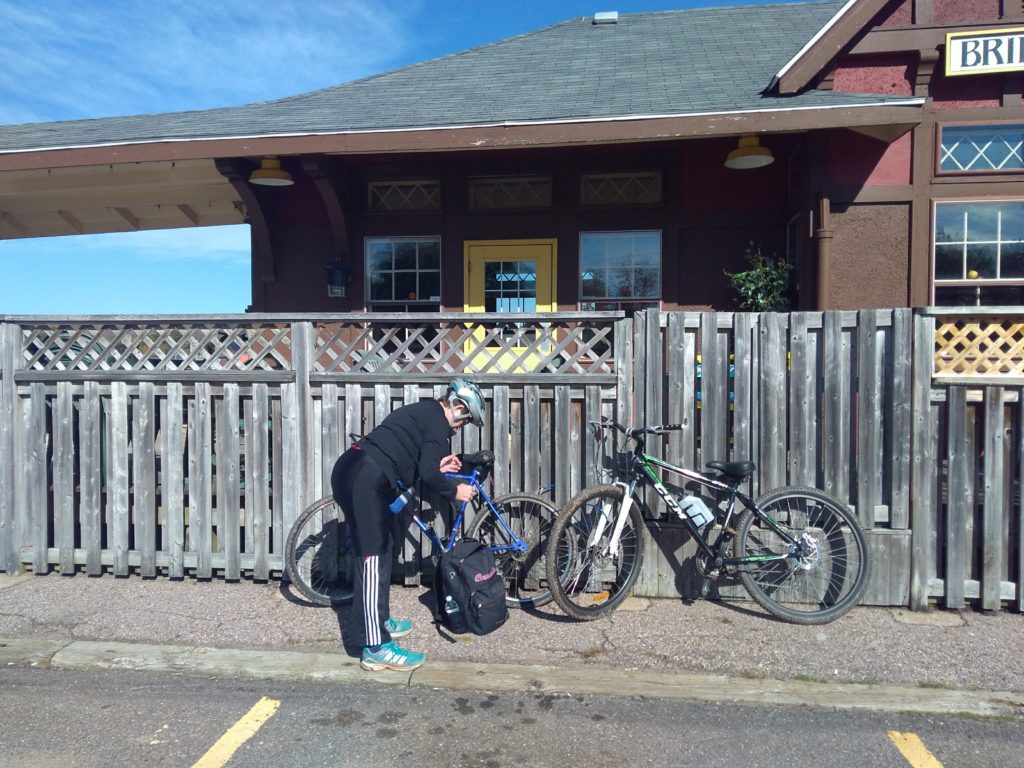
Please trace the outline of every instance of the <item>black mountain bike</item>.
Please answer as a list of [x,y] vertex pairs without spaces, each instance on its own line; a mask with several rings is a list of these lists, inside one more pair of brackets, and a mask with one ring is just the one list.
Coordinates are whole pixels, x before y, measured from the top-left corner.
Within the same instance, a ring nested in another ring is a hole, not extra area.
[[[752,598],[775,617],[798,624],[823,624],[839,618],[856,604],[867,586],[870,566],[865,533],[844,504],[814,488],[783,487],[770,492],[755,501],[737,488],[756,468],[752,462],[708,462],[714,476],[683,468],[646,454],[646,437],[682,428],[676,424],[627,429],[611,421],[591,422],[600,438],[606,428],[614,429],[633,442],[623,480],[585,488],[562,508],[551,531],[547,556],[548,579],[555,601],[566,614],[579,620],[595,619],[614,610],[631,593],[644,556],[643,521],[636,494],[639,484],[649,482],[671,511],[681,519],[698,545],[696,565],[702,579],[701,595],[706,597],[711,582],[724,575],[737,576]],[[656,469],[668,470],[726,497],[726,511],[676,497],[663,484]]]

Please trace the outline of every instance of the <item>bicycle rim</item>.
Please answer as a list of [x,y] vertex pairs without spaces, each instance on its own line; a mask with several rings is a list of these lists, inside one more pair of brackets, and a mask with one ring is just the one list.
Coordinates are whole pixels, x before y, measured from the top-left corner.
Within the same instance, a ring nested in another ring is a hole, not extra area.
[[[615,521],[621,508],[625,491],[616,486],[603,486],[584,491],[566,505],[555,525],[549,547],[549,580],[558,573],[557,582],[552,584],[552,591],[556,601],[566,614],[579,620],[595,619],[612,611],[628,596],[637,578],[643,554],[643,521],[636,506],[631,506],[615,550],[609,549]],[[602,514],[610,518],[597,542],[589,541]]]
[[344,514],[331,498],[324,498],[309,507],[298,517],[290,532],[286,544],[286,566],[289,579],[303,596],[316,604],[325,605],[345,604],[351,601],[353,592],[352,571],[354,559],[351,547],[350,531],[344,521]]
[[508,494],[492,501],[515,536],[527,546],[524,552],[509,548],[514,543],[509,534],[486,505],[480,510],[470,527],[467,536],[491,547],[499,547],[494,553],[497,568],[505,580],[507,604],[511,607],[539,607],[551,601],[551,594],[548,586],[544,554],[552,525],[558,511],[554,505],[539,497],[528,494]]
[[869,558],[865,536],[858,523],[840,502],[815,489],[782,488],[759,499],[756,505],[796,540],[794,544],[788,543],[766,523],[747,510],[739,523],[739,531],[735,544],[736,557],[767,557],[785,555],[785,559],[741,566],[740,577],[749,594],[763,607],[777,617],[797,624],[823,624],[837,619],[855,606],[866,588],[869,574]]

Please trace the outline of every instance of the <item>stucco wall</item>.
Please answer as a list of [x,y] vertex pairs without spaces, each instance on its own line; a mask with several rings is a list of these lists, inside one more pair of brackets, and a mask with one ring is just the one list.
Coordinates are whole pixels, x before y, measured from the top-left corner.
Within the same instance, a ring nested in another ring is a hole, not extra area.
[[836,309],[899,307],[908,306],[909,250],[910,204],[891,204],[887,205],[852,205],[846,208],[833,207],[832,222],[835,234],[832,246],[832,271],[830,307]]

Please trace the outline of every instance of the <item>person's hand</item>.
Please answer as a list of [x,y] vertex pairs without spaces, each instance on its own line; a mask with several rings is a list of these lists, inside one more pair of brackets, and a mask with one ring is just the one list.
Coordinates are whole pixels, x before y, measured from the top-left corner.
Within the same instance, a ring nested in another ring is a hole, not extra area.
[[456,497],[457,501],[462,502],[468,502],[475,498],[477,492],[474,486],[466,484],[460,484],[457,486]]
[[440,465],[440,471],[443,473],[452,473],[457,472],[461,469],[462,463],[456,454],[452,454],[442,458]]

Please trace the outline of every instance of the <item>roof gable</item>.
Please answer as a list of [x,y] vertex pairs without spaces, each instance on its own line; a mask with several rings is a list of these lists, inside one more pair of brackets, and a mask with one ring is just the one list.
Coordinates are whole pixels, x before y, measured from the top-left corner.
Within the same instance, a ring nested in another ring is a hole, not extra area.
[[782,67],[773,79],[769,89],[781,95],[795,94],[805,89],[828,65],[836,55],[852,42],[891,0],[849,0],[838,11],[804,46],[799,52]]

